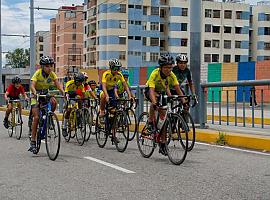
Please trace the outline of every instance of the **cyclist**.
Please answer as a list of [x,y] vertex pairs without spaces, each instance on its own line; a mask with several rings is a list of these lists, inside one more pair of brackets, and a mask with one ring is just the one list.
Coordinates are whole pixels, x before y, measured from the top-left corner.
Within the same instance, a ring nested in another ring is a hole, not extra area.
[[[15,100],[20,99],[19,95],[21,94],[24,96],[25,100],[28,100],[28,98],[26,94],[22,85],[21,84],[21,79],[17,76],[15,76],[12,80],[12,82],[8,87],[5,94],[4,95],[5,100],[8,101],[9,99],[11,100]],[[8,128],[9,124],[8,123],[8,119],[9,115],[12,111],[13,107],[13,104],[9,102],[7,106],[7,108],[4,120],[4,127],[7,128]],[[22,110],[20,102],[19,102],[18,106],[20,111]]]
[[98,93],[98,89],[97,84],[95,80],[90,80],[88,83],[89,87],[90,85],[91,90],[95,96],[95,98],[98,98],[98,94],[96,93]]
[[[114,88],[114,92],[116,99],[122,98],[124,97],[125,89],[124,91],[124,86],[122,82],[122,81],[119,80],[115,86]],[[131,91],[130,85],[128,81],[129,75],[129,71],[127,70],[122,70],[122,72],[121,72],[128,86],[130,91]],[[134,99],[134,96],[131,92],[131,94]]]
[[[52,58],[48,56],[42,56],[40,60],[40,63],[41,69],[40,69],[36,71],[31,79],[32,82],[30,87],[33,97],[31,101],[31,110],[30,112],[33,117],[32,129],[32,133],[30,147],[29,151],[33,152],[35,155],[36,151],[36,136],[39,118],[39,113],[40,105],[42,105],[46,102],[46,98],[39,98],[39,102],[36,101],[37,94],[43,94],[43,95],[48,93],[50,88],[54,86],[63,94],[64,94],[62,87],[57,79],[57,75],[53,72],[53,68],[55,63],[53,59],[54,58]],[[56,108],[57,104],[56,98],[52,97],[51,96],[50,100],[52,107],[52,111],[54,112]]]
[[[156,68],[151,74],[146,84],[145,95],[146,99],[150,101],[151,103],[149,114],[149,119],[148,119],[150,127],[153,129],[154,125],[155,111],[157,110],[160,114],[160,118],[164,118],[165,116],[165,110],[161,110],[157,109],[161,106],[158,101],[158,100],[161,96],[166,94],[171,97],[170,87],[168,86],[172,85],[178,95],[183,95],[176,77],[174,73],[172,72],[174,61],[173,57],[169,54],[165,54],[165,55],[160,56],[159,61],[158,59],[159,68]],[[161,133],[161,142],[159,150],[159,154],[160,153],[167,156],[167,152],[165,147],[166,137],[166,133],[162,132]]]
[[81,72],[84,76],[85,78],[83,83],[86,97],[90,97],[91,98],[96,99],[96,95],[92,90],[88,82],[87,83],[88,78],[88,74],[85,72]]
[[[189,68],[187,68],[188,59],[187,55],[183,54],[178,54],[176,57],[176,65],[173,69],[173,73],[175,74],[180,85],[186,81],[188,82],[188,85],[192,94],[192,97],[195,102],[197,102],[197,97],[195,93],[195,88],[192,79],[191,73]],[[172,87],[171,92],[172,94],[176,94],[176,92]],[[181,91],[184,93],[184,90]]]
[[115,99],[114,90],[115,84],[120,80],[123,84],[125,91],[127,91],[128,95],[128,98],[132,98],[132,96],[128,86],[121,72],[120,71],[122,66],[121,62],[117,59],[112,59],[109,61],[109,65],[110,69],[104,72],[102,76],[102,91],[100,94],[100,100],[101,98],[100,107],[100,119],[102,123],[104,120],[103,118],[105,114],[105,103],[108,102],[110,97],[113,99]]
[[[85,82],[85,76],[83,73],[79,73],[79,74],[74,75],[74,79],[67,82],[65,89],[65,95],[66,97],[75,98],[75,97],[84,98],[85,96],[85,92],[83,83]],[[65,113],[63,124],[62,133],[64,137],[67,137],[68,133],[67,132],[67,123],[70,115],[71,109],[67,107],[66,108],[66,115]],[[80,102],[79,103],[79,107],[81,107]]]

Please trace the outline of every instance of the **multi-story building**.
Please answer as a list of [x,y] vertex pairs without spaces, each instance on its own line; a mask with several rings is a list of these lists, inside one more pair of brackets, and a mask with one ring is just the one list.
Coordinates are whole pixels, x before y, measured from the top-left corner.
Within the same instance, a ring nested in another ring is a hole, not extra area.
[[251,41],[251,48],[250,55],[253,61],[260,60],[258,61],[265,60],[270,60],[270,1],[260,1],[256,6],[252,6],[252,11],[251,20],[252,24]]
[[59,78],[63,78],[79,71],[82,66],[83,52],[83,21],[84,19],[83,6],[79,5],[76,6],[72,5],[73,6],[63,6],[59,9],[58,13],[55,18],[51,19],[51,51],[52,56],[55,57],[56,63],[56,71]]
[[50,55],[50,32],[48,31],[39,31],[37,32],[36,33],[35,41],[36,49],[36,66],[39,66],[39,61],[41,56],[42,57],[44,55]]

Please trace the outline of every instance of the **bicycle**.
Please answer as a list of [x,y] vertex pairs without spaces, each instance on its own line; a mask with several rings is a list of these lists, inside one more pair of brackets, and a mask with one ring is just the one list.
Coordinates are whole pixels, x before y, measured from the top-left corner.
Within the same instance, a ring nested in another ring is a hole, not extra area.
[[104,148],[106,144],[108,137],[111,137],[112,144],[114,144],[119,152],[124,152],[126,149],[128,144],[129,132],[129,127],[128,123],[127,114],[124,110],[120,108],[120,104],[118,103],[129,101],[131,100],[120,100],[122,99],[112,100],[110,97],[110,102],[116,101],[116,105],[112,107],[110,107],[110,103],[107,103],[105,109],[105,115],[103,116],[104,120],[104,124],[100,123],[100,119],[99,118],[100,112],[98,112],[96,119],[96,139],[97,143],[100,148]]
[[85,118],[89,120],[87,120],[87,125],[86,136],[85,141],[89,141],[91,135],[95,135],[95,127],[96,123],[95,120],[97,115],[98,99],[89,99],[88,104],[89,117]]
[[40,98],[45,98],[45,104],[38,106],[40,107],[39,114],[39,118],[38,129],[36,139],[37,151],[32,153],[36,154],[39,152],[41,144],[41,140],[45,139],[46,150],[48,155],[49,159],[55,161],[58,156],[60,149],[60,143],[61,139],[60,132],[60,127],[59,122],[57,116],[52,110],[52,106],[49,100],[53,97],[58,98],[64,98],[63,96],[59,95],[49,95],[51,94],[43,95],[37,94],[37,101],[39,102]]
[[134,110],[137,108],[138,100],[139,99],[135,99],[135,102],[130,102],[129,106],[127,106],[125,110],[126,110],[128,119],[129,129],[129,130],[133,130],[133,133],[130,132],[129,135],[129,141],[132,141],[134,138],[137,132],[137,118]]
[[[64,138],[66,142],[69,142],[71,137],[72,138],[76,137],[77,143],[81,146],[84,144],[86,136],[86,118],[87,120],[89,116],[89,112],[85,107],[85,100],[89,100],[88,99],[76,98],[68,98],[67,103],[67,108],[71,109],[70,113],[69,118],[67,122],[67,131],[68,135]],[[63,120],[66,114],[67,110],[67,109],[63,112]],[[80,108],[79,103],[80,102],[82,106],[82,108]],[[63,127],[63,122],[62,124],[62,129]]]
[[12,103],[13,109],[12,107],[12,112],[10,114],[8,119],[9,123],[8,130],[9,137],[12,137],[14,132],[16,136],[16,139],[20,140],[22,133],[22,127],[23,123],[21,113],[19,107],[19,105],[21,101],[20,99],[15,99],[17,100],[9,100],[9,103]]
[[[167,151],[168,159],[169,157],[170,162],[176,165],[179,165],[183,163],[186,157],[187,153],[188,135],[187,126],[183,118],[179,114],[172,112],[170,105],[173,101],[178,101],[183,96],[174,96],[170,97],[164,96],[165,100],[166,98],[169,106],[160,107],[158,111],[164,110],[165,114],[164,119],[160,119],[159,112],[155,115],[154,123],[154,127],[151,127],[148,122],[149,116],[148,112],[143,112],[139,117],[138,121],[137,142],[138,147],[141,154],[145,159],[151,157],[156,147],[161,144],[160,138],[162,132],[166,132],[166,138],[165,147]],[[179,155],[176,154],[178,151]]]

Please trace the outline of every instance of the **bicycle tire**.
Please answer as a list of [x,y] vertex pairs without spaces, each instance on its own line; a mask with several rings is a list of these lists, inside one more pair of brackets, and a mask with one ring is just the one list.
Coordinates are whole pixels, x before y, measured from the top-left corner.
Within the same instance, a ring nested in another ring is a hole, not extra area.
[[93,121],[93,117],[91,109],[89,110],[90,109],[86,109],[88,110],[88,114],[86,114],[86,122],[87,122],[86,126],[87,130],[86,128],[86,134],[85,141],[88,141],[90,138],[91,134],[92,130],[91,132],[92,128],[93,124],[92,125]]
[[138,120],[136,137],[137,141],[138,148],[141,154],[144,158],[148,158],[151,157],[154,151],[155,147],[154,139],[151,136],[151,134],[148,129],[148,119],[149,115],[147,112],[143,112],[139,117]]
[[129,126],[126,112],[119,110],[114,115],[114,119],[112,131],[113,135],[113,141],[115,145],[117,150],[122,153],[123,152],[126,150],[128,144],[129,138]]
[[[135,110],[129,109],[127,110],[128,116],[127,114],[129,126],[129,131],[133,130],[132,134],[130,131],[129,134],[129,141],[132,141],[134,138],[137,132],[137,120],[136,115],[134,111]],[[134,120],[133,124],[132,122],[131,118],[132,119]],[[130,117],[133,116],[133,118]]]
[[[187,125],[188,131],[188,151],[191,151],[193,148],[195,144],[196,137],[194,121],[190,113],[186,111],[183,110],[181,114],[182,117],[185,121]],[[184,146],[184,143],[183,144]]]
[[[76,128],[75,123],[74,119],[75,121],[75,111],[73,110],[71,110],[68,121],[67,122],[67,135],[68,133],[67,137],[64,137],[67,143],[68,142],[70,141],[70,138],[74,138],[75,136],[75,130]],[[73,132],[73,137],[72,135]]]
[[[167,143],[165,143],[165,145],[168,155],[168,157],[172,164],[179,165],[183,163],[186,157],[187,153],[188,139],[188,135],[187,126],[184,120],[180,115],[175,113],[170,113],[172,114],[168,115],[163,128],[165,128],[167,132],[166,137],[167,135]],[[180,155],[181,156],[174,156],[174,151],[172,150],[178,151]],[[185,145],[184,146],[182,145],[183,141],[185,141]],[[176,147],[177,143],[179,147]]]
[[14,128],[12,120],[12,115],[14,115],[14,111],[12,110],[13,111],[9,114],[8,121],[8,125],[9,123],[8,128],[8,133],[9,137],[12,137],[13,136]]
[[[17,109],[16,108],[15,115],[15,131],[16,139],[19,140],[20,140],[22,133],[22,125],[23,125],[22,121],[22,117],[20,111]],[[20,130],[17,130],[17,126],[18,128]]]
[[75,125],[76,125],[75,132],[76,139],[79,145],[82,146],[84,144],[86,135],[86,120],[85,116],[87,112],[88,114],[88,110],[84,108],[80,109],[78,109],[76,114]]
[[39,127],[36,134],[36,152],[33,154],[38,154],[40,149],[41,144],[40,129],[42,127]]
[[32,132],[32,128],[33,118],[31,110],[30,111],[28,121],[28,137],[30,142],[31,142]]
[[[48,114],[46,126],[46,130],[45,141],[47,154],[50,159],[50,160],[55,161],[58,156],[60,149],[61,136],[60,133],[60,127],[58,119],[56,114],[52,112],[49,112]],[[55,149],[52,148],[52,143],[55,143]],[[53,142],[53,140],[55,141],[56,139],[56,142]]]
[[107,124],[108,114],[106,113],[104,117],[105,121],[104,125],[102,126],[99,121],[99,117],[100,113],[98,112],[96,119],[96,139],[97,143],[100,148],[104,148],[106,144],[108,137],[107,128]]

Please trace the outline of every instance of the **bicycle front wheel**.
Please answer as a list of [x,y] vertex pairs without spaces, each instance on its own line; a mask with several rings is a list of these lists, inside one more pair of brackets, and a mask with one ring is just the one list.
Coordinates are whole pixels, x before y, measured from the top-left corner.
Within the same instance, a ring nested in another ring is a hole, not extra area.
[[92,109],[87,109],[87,111],[89,112],[85,113],[86,127],[86,134],[85,141],[88,141],[90,138],[92,129],[93,117],[91,110]]
[[61,139],[60,132],[60,127],[58,119],[55,113],[51,112],[48,114],[47,121],[46,133],[45,142],[46,146],[47,154],[50,159],[54,161],[58,156],[60,149],[60,143]]
[[16,138],[19,140],[20,140],[22,133],[22,125],[23,125],[22,121],[22,117],[20,111],[17,109],[16,108],[15,115],[15,128],[14,126],[15,132],[14,130]]
[[104,148],[104,147],[106,144],[108,138],[108,134],[107,133],[108,127],[107,127],[109,123],[108,120],[108,114],[105,114],[104,118],[104,122],[103,123],[101,122],[100,121],[99,117],[100,113],[98,112],[96,119],[96,130],[95,128],[96,134],[96,139],[97,143],[100,148]]
[[128,109],[128,110],[127,114],[128,112],[127,118],[128,116],[129,131],[130,131],[129,136],[129,141],[132,141],[134,138],[137,132],[137,120],[134,110],[130,109]]
[[14,112],[13,110],[12,113],[11,112],[8,118],[8,133],[9,137],[12,137],[13,136],[13,132],[15,131],[13,119],[14,116],[12,115],[15,115]]
[[182,164],[183,163],[185,159],[187,154],[188,138],[188,133],[187,126],[184,120],[180,115],[175,113],[171,113],[168,117],[165,123],[163,128],[165,128],[167,135],[166,133],[167,139],[167,143],[165,144],[168,154],[169,159],[173,164],[178,165]]
[[[193,119],[190,113],[186,111],[182,111],[181,115],[185,121],[187,125],[188,131],[188,151],[191,151],[193,148],[194,147],[196,134],[195,133],[195,127]],[[184,143],[183,144],[184,146]]]
[[89,115],[88,110],[83,108],[84,109],[80,109],[76,110],[76,117],[75,121],[76,127],[75,125],[76,129],[75,128],[76,135],[75,133],[77,141],[80,146],[82,146],[84,143],[86,135],[86,115]]

